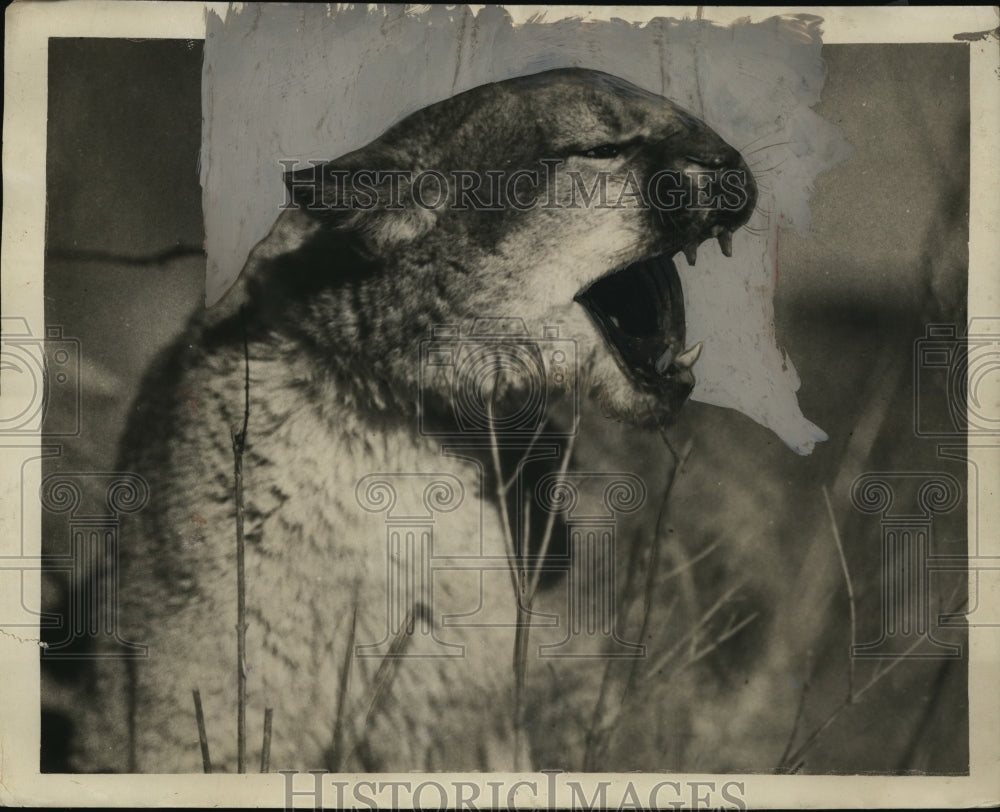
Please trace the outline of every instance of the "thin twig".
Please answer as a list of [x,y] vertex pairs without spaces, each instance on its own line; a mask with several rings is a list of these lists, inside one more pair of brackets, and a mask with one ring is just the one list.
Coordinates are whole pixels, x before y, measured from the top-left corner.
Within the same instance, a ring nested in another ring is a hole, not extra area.
[[942,706],[942,696],[946,686],[949,673],[958,661],[951,659],[942,661],[934,678],[930,692],[924,701],[924,706],[914,732],[907,745],[907,749],[900,759],[898,772],[902,773],[915,771],[919,767],[918,756],[925,747],[928,738],[935,718],[935,712],[940,710]]
[[690,657],[681,664],[680,669],[688,667],[706,656],[713,651],[720,645],[733,636],[758,617],[759,612],[754,612],[745,617],[734,626],[729,626],[707,646],[692,653]]
[[673,485],[673,481],[686,463],[692,451],[694,443],[693,438],[689,438],[679,453],[677,452],[669,438],[665,429],[661,429],[659,433],[661,438],[671,455],[674,461],[674,465],[671,470],[668,481],[667,488],[670,489]]
[[779,768],[779,772],[783,772],[792,773],[797,771],[804,763],[802,759],[803,754],[811,748],[821,735],[840,715],[848,706],[847,702],[842,702],[810,735],[796,751],[791,758],[786,759],[786,763],[791,763],[793,767],[786,767],[783,765]]
[[347,693],[354,657],[354,647],[358,607],[356,591],[351,623],[338,685],[337,710],[333,733],[332,752],[330,760],[330,767],[333,772],[339,772],[342,765],[343,749],[343,734],[346,715]]
[[737,591],[743,587],[744,582],[739,582],[720,596],[715,602],[683,636],[662,656],[649,668],[649,677],[664,667],[676,654],[680,647],[690,640],[725,604]]
[[[533,600],[538,587],[552,535],[556,516],[555,511],[549,511],[539,550],[536,557],[536,563],[532,575],[528,592],[529,598]],[[579,415],[577,414],[574,420],[573,429],[566,442],[566,447],[561,461],[558,475],[560,480],[564,480],[573,451],[579,423]]]
[[518,551],[519,565],[518,569],[520,589],[524,592],[526,586],[525,581],[525,567],[526,559],[530,551],[529,547],[530,533],[531,511],[532,500],[529,492],[524,492],[522,500],[522,521],[521,540],[520,547]]
[[[517,594],[517,624],[515,634],[514,667],[515,671],[515,765],[521,770],[521,758],[523,751],[523,708],[524,688],[526,684],[527,660],[533,604],[553,532],[555,511],[549,512],[529,584],[525,585],[524,561],[530,550],[530,545],[528,516],[530,516],[530,494],[525,494],[525,519],[521,558],[519,564],[518,581],[522,591]],[[574,419],[573,429],[567,440],[559,471],[560,480],[564,479],[571,458],[579,422],[579,414]],[[529,455],[537,437],[537,431],[517,468],[519,469]]]
[[531,604],[525,605],[522,596],[517,596],[516,601],[516,615],[515,638],[513,656],[514,684],[514,768],[519,771],[523,769],[522,758],[524,750],[523,709],[527,667],[527,652],[530,633],[531,613]]
[[[415,614],[412,607],[408,612],[403,625],[394,636],[387,651],[382,658],[373,680],[374,686],[372,696],[369,702],[364,723],[365,730],[369,728],[377,712],[382,698],[389,689],[395,675],[396,668],[396,662],[403,654],[406,647],[410,641],[415,628]],[[360,743],[359,738],[355,737],[354,743],[343,763],[348,765],[355,754]]]
[[[852,580],[849,571],[843,546],[827,488],[824,484],[822,491],[844,578],[849,603],[850,621],[850,640],[852,647],[856,640],[856,607]],[[849,656],[849,666],[847,700],[849,704],[854,701],[855,669],[854,656]]]
[[673,578],[692,568],[696,564],[707,557],[721,545],[722,541],[721,538],[714,541],[702,549],[694,556],[685,560],[679,565],[662,576],[664,582]]
[[250,406],[249,383],[249,354],[245,320],[245,314],[241,313],[243,332],[243,343],[245,367],[244,374],[244,408],[242,428],[239,432],[232,432],[232,445],[234,457],[234,481],[236,516],[237,566],[237,675],[238,679],[237,720],[238,769],[239,774],[246,773],[246,706],[247,684],[246,655],[246,588],[244,523],[245,515],[243,469],[243,459],[247,434]]
[[263,740],[261,754],[260,773],[268,773],[270,770],[270,756],[272,732],[273,708],[265,708]]
[[[802,757],[812,747],[822,734],[852,703],[845,701],[835,708],[823,722],[810,735],[786,762],[796,766],[782,770],[780,766],[778,771],[791,772],[797,771],[804,763]],[[923,641],[923,637],[918,637],[915,641],[893,659],[889,666],[875,674],[854,696],[854,703],[858,702],[866,693],[897,667],[899,663],[920,646]],[[956,613],[964,605],[964,601],[956,607]]]
[[212,766],[209,751],[209,747],[204,714],[199,690],[196,688],[192,691],[194,703],[198,732],[203,764],[203,772],[206,774],[212,774]]
[[521,769],[520,759],[523,752],[523,706],[527,667],[527,656],[530,633],[531,613],[533,602],[533,595],[526,594],[525,561],[528,550],[530,531],[530,494],[525,493],[523,504],[523,517],[521,543],[517,559],[517,581],[519,591],[516,598],[516,620],[513,656],[514,685],[515,743],[515,768]]
[[[693,440],[689,440],[682,451],[681,457],[676,453],[665,432],[661,431],[661,437],[673,460],[673,464],[665,484],[650,545],[643,602],[643,617],[640,628],[639,639],[641,643],[646,637],[658,572],[661,546],[666,544],[665,533],[665,525],[668,514],[667,509],[677,475],[689,457],[693,448]],[[638,658],[632,664],[625,690],[626,694],[631,689],[636,677],[638,665]],[[669,579],[675,573],[670,571],[665,578]],[[709,548],[705,555],[712,550]]]
[[[651,613],[659,565],[661,544],[665,543],[664,532],[668,504],[680,462],[666,436],[661,434],[673,459],[673,465],[664,488],[658,511],[657,517],[649,547],[645,585],[643,596],[643,617],[640,625],[639,642],[643,645],[647,634],[649,620]],[[622,695],[622,705],[635,683],[638,671],[639,659],[637,658],[631,662],[628,676]],[[672,613],[676,599],[669,608]]]
[[[539,423],[530,440],[524,454],[522,456],[522,462],[527,459],[548,422],[548,418],[546,415]],[[504,490],[507,491],[516,482],[520,469],[518,465],[512,475],[504,484]],[[490,417],[492,421],[492,413]]]
[[[497,438],[493,421],[496,386],[487,404],[487,413],[491,452],[496,483],[497,508],[500,514],[509,572],[515,601],[515,637],[512,655],[512,668],[514,675],[514,692],[512,714],[512,722],[514,737],[514,754],[515,768],[520,765],[523,746],[522,715],[523,685],[526,678],[527,627],[530,622],[530,614],[525,611],[522,592],[521,566],[510,523],[507,500],[509,486],[504,480]],[[516,481],[516,472],[511,481]]]
[[411,607],[408,612],[402,627],[396,634],[390,644],[389,650],[383,656],[374,678],[375,688],[366,714],[365,727],[369,725],[374,717],[383,696],[390,686],[395,674],[396,660],[400,657],[411,638],[415,627],[415,614]]
[[[893,348],[886,346],[874,366],[874,373],[867,378],[867,386],[862,398],[863,405],[840,461],[832,490],[837,493],[844,493],[870,460],[875,443],[883,433],[883,427],[904,370],[896,361]],[[797,586],[802,600],[822,600],[824,605],[829,598],[821,597],[833,593],[829,568],[823,565],[825,536],[817,533],[801,565]],[[779,772],[794,773],[804,764],[801,757],[847,705],[844,704],[816,731],[790,757],[788,753],[798,730],[793,727],[792,734],[778,767]],[[798,621],[792,628],[800,638],[805,634],[806,625]],[[842,559],[841,566],[845,582],[850,586],[851,582],[846,569],[846,559]],[[863,691],[853,693],[853,702],[859,701]],[[840,551],[839,535],[834,535]],[[839,531],[831,518],[835,534]],[[852,644],[855,633],[852,628]],[[814,661],[812,669],[818,668]],[[852,612],[855,606],[851,600]]]
[[799,694],[799,698],[796,713],[786,745],[779,760],[779,764],[783,764],[787,762],[788,756],[794,743],[795,738],[804,713],[806,699],[811,683],[811,666],[808,670],[810,676],[803,680],[802,687]]
[[[661,430],[660,435],[671,456],[673,463],[664,487],[653,532],[649,544],[645,585],[643,597],[643,614],[640,626],[639,638],[640,644],[646,638],[657,577],[661,544],[666,543],[663,537],[669,500],[677,474],[693,448],[693,441],[688,441],[680,455],[676,452],[665,432]],[[607,714],[614,667],[617,661],[611,658],[606,661],[599,692],[586,736],[584,761],[585,769],[590,769],[597,754],[597,747],[603,743],[603,732],[608,728],[602,723]],[[618,699],[615,721],[619,718],[625,707],[637,679],[639,658],[630,660],[628,674]],[[627,577],[626,592],[629,592],[633,576],[634,559],[632,559]],[[675,598],[668,608],[668,619],[676,605]],[[625,622],[630,604],[625,607],[622,618]]]
[[493,402],[492,397],[487,406],[487,412],[491,452],[496,482],[496,494],[498,507],[500,514],[506,553],[513,591],[517,600],[519,592],[517,580],[517,563],[516,550],[509,518],[506,499],[507,490],[504,485],[504,480],[499,452],[499,446],[493,424]]
[[[663,496],[659,510],[659,514],[650,545],[647,563],[647,576],[645,581],[643,597],[643,611],[638,638],[640,645],[645,645],[646,638],[653,605],[660,560],[661,523],[665,520],[667,504],[670,492],[669,483]],[[636,658],[630,662],[629,674],[622,695],[623,706],[627,696],[631,691],[637,678],[640,659]],[[668,617],[676,605],[676,595],[669,608]]]
[[[916,640],[900,655],[893,659],[891,663],[883,669],[879,670],[855,695],[855,702],[859,701],[865,694],[886,676],[892,672],[905,657],[917,648],[923,642],[923,638],[918,636]],[[959,612],[965,604],[965,599],[956,606],[954,612]]]
[[[531,620],[531,609],[551,537],[555,516],[553,512],[549,513],[536,564],[531,574],[530,585],[525,583],[525,563],[530,551],[530,494],[526,495],[520,546],[515,543],[508,507],[508,495],[545,426],[545,420],[535,430],[524,453],[509,479],[505,479],[500,458],[500,450],[493,419],[497,388],[494,387],[487,405],[487,413],[491,455],[494,469],[496,502],[500,515],[507,560],[515,601],[516,618],[514,648],[512,654],[512,667],[514,674],[514,700],[513,715],[515,764],[520,766],[524,746],[523,717],[523,703]],[[565,475],[579,423],[578,414],[561,463],[560,476]]]

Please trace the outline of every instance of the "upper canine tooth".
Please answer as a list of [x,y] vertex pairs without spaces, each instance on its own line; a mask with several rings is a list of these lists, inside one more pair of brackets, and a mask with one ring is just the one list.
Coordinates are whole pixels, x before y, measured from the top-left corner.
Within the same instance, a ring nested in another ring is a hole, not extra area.
[[703,347],[703,342],[699,342],[693,347],[686,350],[674,359],[674,365],[681,369],[691,369],[699,357]]
[[732,257],[732,233],[729,229],[724,229],[717,234],[717,239],[722,252],[726,257]]
[[695,266],[697,255],[697,243],[691,242],[683,248],[683,252],[690,267],[691,266]]

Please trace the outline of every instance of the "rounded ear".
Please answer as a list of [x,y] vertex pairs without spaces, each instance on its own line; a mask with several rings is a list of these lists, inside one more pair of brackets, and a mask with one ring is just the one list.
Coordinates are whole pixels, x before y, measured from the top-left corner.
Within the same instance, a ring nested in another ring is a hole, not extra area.
[[363,149],[329,162],[312,161],[305,166],[287,170],[284,177],[289,196],[285,208],[300,209],[330,227],[345,231],[354,231],[371,254],[375,256],[416,239],[431,229],[436,221],[435,211],[415,203],[412,191],[412,174],[409,170],[393,169],[383,157]]

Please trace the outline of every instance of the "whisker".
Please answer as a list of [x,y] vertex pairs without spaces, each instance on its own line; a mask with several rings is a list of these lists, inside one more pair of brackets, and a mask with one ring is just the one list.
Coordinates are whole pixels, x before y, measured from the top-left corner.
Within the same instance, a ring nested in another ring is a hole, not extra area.
[[771,148],[779,146],[784,146],[793,144],[798,142],[788,140],[790,141],[776,142],[755,149],[749,152],[743,151],[744,158]]
[[772,172],[777,169],[781,167],[787,160],[786,158],[778,163],[766,169],[760,170],[761,172],[766,173]]
[[751,140],[739,149],[741,153],[746,154],[746,150],[754,144],[768,137],[773,134],[768,132],[769,133],[764,133]]

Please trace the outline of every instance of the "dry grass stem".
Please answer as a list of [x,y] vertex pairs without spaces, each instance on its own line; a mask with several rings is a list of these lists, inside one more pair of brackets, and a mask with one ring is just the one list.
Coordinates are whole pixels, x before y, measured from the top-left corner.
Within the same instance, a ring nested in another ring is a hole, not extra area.
[[[803,681],[799,696],[797,707],[790,734],[782,754],[779,760],[779,764],[783,764],[787,762],[795,737],[804,714],[806,699],[810,685],[810,679],[808,678]],[[811,667],[809,670],[811,677]]]
[[[500,454],[500,446],[493,422],[496,392],[495,388],[487,406],[490,449],[496,483],[495,494],[502,527],[504,544],[515,602],[516,621],[512,663],[514,675],[513,719],[514,733],[514,760],[519,769],[524,762],[523,704],[526,681],[532,607],[554,526],[555,514],[550,510],[536,560],[529,582],[525,567],[530,555],[530,532],[531,494],[526,492],[521,508],[522,526],[520,545],[516,542],[510,520],[509,495],[546,425],[545,420],[536,428],[520,460],[509,477],[505,479]],[[561,461],[560,477],[565,476],[579,423],[577,415]]]
[[330,769],[334,772],[339,772],[341,767],[344,753],[344,731],[347,713],[347,696],[351,671],[353,667],[358,605],[357,595],[355,596],[354,607],[342,666],[339,679],[337,697],[337,709],[333,733],[333,741],[331,750]]
[[[864,695],[886,677],[924,642],[923,637],[918,637],[913,643],[895,657],[888,666],[877,671],[867,683],[851,697],[841,702],[790,756],[783,758],[777,771],[791,774],[797,772],[804,764],[804,757],[820,738],[825,731],[835,722],[848,707],[859,702]],[[959,612],[965,604],[964,600],[955,607],[955,612]]]
[[647,679],[660,671],[676,657],[677,653],[683,645],[693,639],[716,613],[745,585],[742,581],[725,591],[686,633],[664,654],[649,668]]
[[[828,491],[824,485],[822,491],[843,575],[849,603],[850,623],[850,640],[852,647],[856,640],[856,609],[853,585],[846,559],[846,557]],[[848,688],[847,693],[847,703],[854,702],[855,668],[854,656],[850,656],[849,661]]]
[[[528,590],[528,594],[533,601],[544,566],[544,562],[550,545],[555,519],[555,511],[549,511],[545,527],[537,555],[537,559]],[[560,480],[564,480],[573,451],[579,423],[579,415],[574,419],[573,429],[567,440],[560,466],[559,473]]]
[[261,752],[260,773],[268,773],[270,770],[270,755],[272,731],[273,713],[273,708],[265,708],[263,739]]
[[199,690],[196,688],[192,691],[194,703],[204,773],[209,774],[213,773],[210,755],[205,720],[201,698]]
[[415,614],[412,608],[408,612],[403,626],[394,636],[390,644],[389,650],[383,655],[373,681],[375,687],[366,713],[365,728],[369,726],[377,711],[379,704],[391,685],[395,674],[397,660],[403,653],[415,630]]
[[237,680],[238,686],[237,709],[237,755],[238,773],[246,773],[246,706],[247,684],[246,647],[246,579],[244,523],[245,517],[243,462],[250,409],[250,385],[248,341],[245,320],[243,324],[244,365],[244,406],[242,426],[239,432],[232,431],[232,445],[234,460],[234,477],[237,559]]

